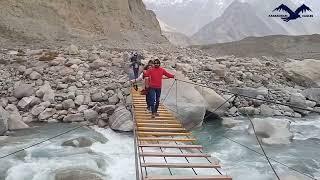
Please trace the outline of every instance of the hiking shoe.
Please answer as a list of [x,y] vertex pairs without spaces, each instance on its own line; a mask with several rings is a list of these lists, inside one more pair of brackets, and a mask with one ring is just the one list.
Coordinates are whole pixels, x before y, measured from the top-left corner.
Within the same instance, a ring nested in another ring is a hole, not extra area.
[[160,116],[159,113],[155,113],[155,116],[159,117]]
[[155,114],[152,114],[151,118],[154,119],[155,118]]

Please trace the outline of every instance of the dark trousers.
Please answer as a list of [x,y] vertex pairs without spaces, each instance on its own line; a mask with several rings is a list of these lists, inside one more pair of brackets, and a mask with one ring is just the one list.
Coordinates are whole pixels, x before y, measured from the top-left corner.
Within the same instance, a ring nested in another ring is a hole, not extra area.
[[139,68],[133,68],[134,76],[134,77],[136,80],[139,76]]
[[161,88],[151,88],[149,89],[150,97],[150,102],[151,108],[153,115],[155,112],[156,114],[159,106],[159,105],[161,93]]
[[146,100],[147,105],[147,109],[151,111],[151,107],[152,107],[150,100],[150,89],[147,89]]

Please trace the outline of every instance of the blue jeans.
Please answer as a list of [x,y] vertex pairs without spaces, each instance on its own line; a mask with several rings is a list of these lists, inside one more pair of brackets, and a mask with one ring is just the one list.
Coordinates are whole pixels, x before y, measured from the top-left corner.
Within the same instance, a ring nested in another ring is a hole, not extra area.
[[151,109],[153,114],[156,113],[157,113],[160,101],[161,92],[161,88],[150,88],[149,91],[149,99],[150,97],[149,101],[150,99],[149,104],[151,105]]

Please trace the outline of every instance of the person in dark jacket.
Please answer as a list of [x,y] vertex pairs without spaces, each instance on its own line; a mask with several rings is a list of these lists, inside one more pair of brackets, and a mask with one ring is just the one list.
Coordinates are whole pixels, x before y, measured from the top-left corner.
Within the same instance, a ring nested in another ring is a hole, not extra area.
[[159,116],[158,111],[157,113],[158,109],[160,100],[162,84],[162,80],[163,76],[165,76],[169,78],[174,78],[174,75],[169,73],[164,69],[161,66],[160,68],[160,64],[161,64],[159,59],[155,59],[154,62],[154,67],[146,71],[144,74],[145,77],[149,77],[149,87],[150,103],[152,111],[152,118],[155,118],[155,116]]
[[139,75],[139,70],[141,65],[143,65],[139,59],[138,57],[138,53],[136,51],[130,59],[131,63],[130,67],[134,68],[133,69],[134,77],[134,79],[137,79]]

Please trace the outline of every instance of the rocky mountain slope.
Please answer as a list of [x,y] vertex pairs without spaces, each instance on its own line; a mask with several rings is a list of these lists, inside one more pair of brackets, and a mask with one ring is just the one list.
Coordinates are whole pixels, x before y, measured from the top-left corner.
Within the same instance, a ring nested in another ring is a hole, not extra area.
[[105,40],[111,44],[111,42],[118,43],[129,42],[148,42],[159,43],[167,41],[160,35],[160,28],[154,14],[150,11],[146,10],[142,0],[97,0],[93,1],[79,0],[75,1],[71,0],[55,0],[51,1],[33,0],[29,1],[11,0],[2,0],[0,3],[0,35],[2,39],[9,39],[21,41],[40,40],[55,40],[61,42],[74,39],[99,40]]
[[193,46],[203,50],[215,56],[220,55],[234,55],[244,57],[252,57],[271,56],[287,58],[301,59],[312,58],[316,59],[320,59],[320,35],[314,34],[316,35],[295,36],[275,35],[271,36],[259,37],[249,37],[244,39],[240,41],[200,46]]

